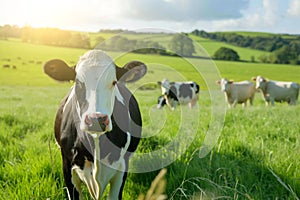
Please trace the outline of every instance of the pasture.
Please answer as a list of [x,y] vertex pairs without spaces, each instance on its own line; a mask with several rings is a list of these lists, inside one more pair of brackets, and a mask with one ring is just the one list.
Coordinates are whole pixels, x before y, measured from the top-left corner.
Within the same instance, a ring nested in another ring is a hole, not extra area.
[[[203,67],[200,74],[187,60],[174,57],[165,57],[153,55],[129,54],[119,55],[115,52],[108,53],[116,59],[116,63],[120,65],[129,60],[140,60],[148,65],[148,74],[141,82],[129,86],[134,93],[139,103],[143,118],[143,136],[136,155],[133,159],[130,171],[139,173],[130,173],[124,189],[124,199],[137,199],[140,193],[145,193],[162,166],[167,169],[166,182],[166,193],[169,199],[300,199],[300,163],[299,159],[300,145],[300,107],[276,103],[274,108],[266,108],[258,92],[254,101],[254,106],[243,109],[238,105],[236,109],[227,110],[218,140],[212,150],[204,157],[199,157],[199,150],[204,142],[210,125],[214,119],[211,95],[224,107],[224,97],[216,84],[207,91],[210,81],[208,68]],[[69,90],[71,83],[58,83],[44,75],[42,69],[43,63],[49,59],[58,58],[66,60],[72,66],[86,50],[43,46],[23,43],[16,41],[0,41],[0,183],[0,199],[67,199],[62,172],[60,150],[54,141],[53,128],[55,113],[62,98]],[[160,94],[160,90],[155,83],[165,77],[171,80],[192,80],[198,82],[201,88],[199,103],[195,111],[185,107],[181,107],[173,112],[166,108],[160,110],[156,109],[157,98]],[[296,81],[300,83],[300,68],[292,65],[272,65],[253,63],[215,61],[222,77],[238,80],[249,79],[259,74],[272,79]],[[210,60],[192,59],[192,63],[202,66],[214,66]],[[17,69],[1,67],[6,64],[15,65]]]

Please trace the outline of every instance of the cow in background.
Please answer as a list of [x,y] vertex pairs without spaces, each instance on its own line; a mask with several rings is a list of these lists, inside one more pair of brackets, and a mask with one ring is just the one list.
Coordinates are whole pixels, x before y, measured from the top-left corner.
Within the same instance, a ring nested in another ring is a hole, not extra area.
[[188,104],[190,108],[193,108],[197,102],[199,97],[200,87],[197,83],[191,81],[189,82],[169,82],[168,78],[163,80],[158,82],[159,83],[157,84],[161,86],[162,96],[159,97],[159,99],[162,104],[158,104],[159,109],[165,102],[172,110],[175,110],[176,106],[178,103],[184,105],[184,104]]
[[243,108],[247,106],[247,102],[249,99],[250,105],[253,105],[253,103],[255,95],[256,90],[254,85],[252,82],[248,81],[235,82],[232,80],[228,80],[225,78],[220,79],[222,80],[217,80],[216,83],[220,85],[221,85],[221,91],[225,92],[225,97],[228,104],[228,106],[232,108],[236,106],[236,104],[243,104]]
[[261,76],[257,76],[252,78],[253,81],[256,81],[256,88],[260,90],[267,106],[271,104],[273,106],[274,106],[274,102],[286,102],[290,105],[296,105],[297,103],[298,98],[299,94],[299,84],[294,82],[285,82],[281,81],[269,80]]

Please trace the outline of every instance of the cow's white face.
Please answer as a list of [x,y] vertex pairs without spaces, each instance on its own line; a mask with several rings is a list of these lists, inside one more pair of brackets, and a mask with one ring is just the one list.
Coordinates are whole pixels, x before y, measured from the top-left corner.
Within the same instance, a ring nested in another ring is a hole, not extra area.
[[221,87],[221,91],[226,92],[229,90],[229,84],[233,83],[224,78],[222,78],[220,82]]
[[260,89],[263,88],[263,87],[265,83],[265,79],[261,76],[257,76],[256,79],[256,89]]
[[116,95],[120,95],[116,85],[117,81],[116,76],[116,68],[111,58],[103,52],[99,50],[92,50],[84,54],[80,59],[76,67],[75,93],[76,99],[75,101],[77,114],[78,114],[81,121],[80,128],[84,131],[95,133],[110,131],[112,128],[111,115],[112,117],[113,108]]
[[165,79],[161,82],[161,85],[162,95],[168,95],[169,93],[170,88],[170,84],[169,80]]

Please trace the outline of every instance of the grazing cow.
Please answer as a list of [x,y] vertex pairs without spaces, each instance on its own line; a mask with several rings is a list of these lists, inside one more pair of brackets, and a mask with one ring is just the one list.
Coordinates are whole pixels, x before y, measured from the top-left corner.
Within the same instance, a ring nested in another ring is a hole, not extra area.
[[231,107],[231,108],[236,106],[236,104],[243,104],[243,108],[247,106],[247,102],[249,99],[250,105],[253,105],[253,101],[255,96],[255,91],[256,91],[253,83],[249,81],[235,82],[232,80],[228,80],[225,78],[220,79],[222,80],[217,80],[216,83],[220,85],[221,85],[221,91],[225,92],[225,97],[229,107]]
[[294,82],[284,82],[280,81],[268,80],[261,76],[257,76],[252,78],[253,81],[256,81],[256,88],[260,90],[265,101],[267,106],[271,103],[272,106],[274,106],[274,102],[288,102],[289,105],[296,105],[298,99],[299,91],[299,84]]
[[[162,95],[160,99],[161,100],[163,101],[160,103],[164,103],[164,99],[165,99],[165,103],[173,110],[175,110],[176,106],[178,103],[183,104],[189,104],[190,108],[194,107],[199,97],[199,94],[200,88],[198,84],[194,82],[169,82],[169,80],[165,79],[164,80],[160,82],[159,80],[158,84],[161,86],[162,94]],[[160,104],[158,104],[158,108],[161,108]]]
[[129,159],[137,147],[141,136],[141,127],[142,123],[141,116],[137,101],[127,88],[124,83],[136,81],[145,75],[147,69],[144,63],[133,61],[127,64],[122,68],[117,67],[109,56],[102,51],[98,50],[91,50],[84,54],[74,68],[68,67],[65,62],[58,60],[51,60],[46,63],[43,70],[51,77],[57,80],[64,81],[75,80],[74,85],[66,96],[62,101],[56,115],[55,124],[55,137],[57,142],[61,149],[64,177],[71,199],[82,199],[81,182],[85,184],[90,194],[93,199],[100,199],[107,185],[110,184],[109,199],[121,199],[124,185],[127,175],[128,165]]

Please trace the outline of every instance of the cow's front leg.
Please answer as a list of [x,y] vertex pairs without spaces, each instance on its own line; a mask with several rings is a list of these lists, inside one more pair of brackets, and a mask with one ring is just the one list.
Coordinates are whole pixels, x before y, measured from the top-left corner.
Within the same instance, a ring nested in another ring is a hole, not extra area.
[[72,169],[70,161],[67,159],[63,151],[61,151],[62,153],[63,165],[63,169],[64,179],[67,187],[68,197],[69,199],[74,200],[79,200],[79,194],[75,187],[74,186],[72,182]]
[[174,111],[175,110],[178,103],[179,102],[175,101],[173,103],[172,110]]
[[235,108],[238,101],[236,100],[234,100],[233,104],[232,102],[232,107]]
[[93,199],[97,200],[100,199],[100,185],[97,181],[96,177],[94,177],[98,174],[95,171],[93,162],[86,160],[85,161],[84,168],[82,169],[79,167],[75,165],[72,169],[73,181],[76,187],[76,188],[79,192],[81,195],[80,186],[78,183],[78,182],[75,184],[76,181],[78,181],[76,177],[85,183],[89,192]]
[[122,192],[125,180],[122,178],[124,178],[124,175],[126,180],[127,175],[124,174],[127,172],[118,171],[112,179],[111,178],[110,185],[109,200],[115,200],[122,199]]
[[[72,183],[74,184],[75,188],[79,194],[79,199],[80,200],[82,200],[83,199],[81,185],[82,182],[81,182],[80,178],[76,172],[76,170],[73,166],[72,171]],[[78,197],[76,198],[77,200],[78,198]]]
[[253,106],[253,104],[255,96],[253,95],[254,96],[250,97],[249,104],[250,102],[250,106]]
[[274,106],[275,99],[274,98],[270,98],[271,105]]

